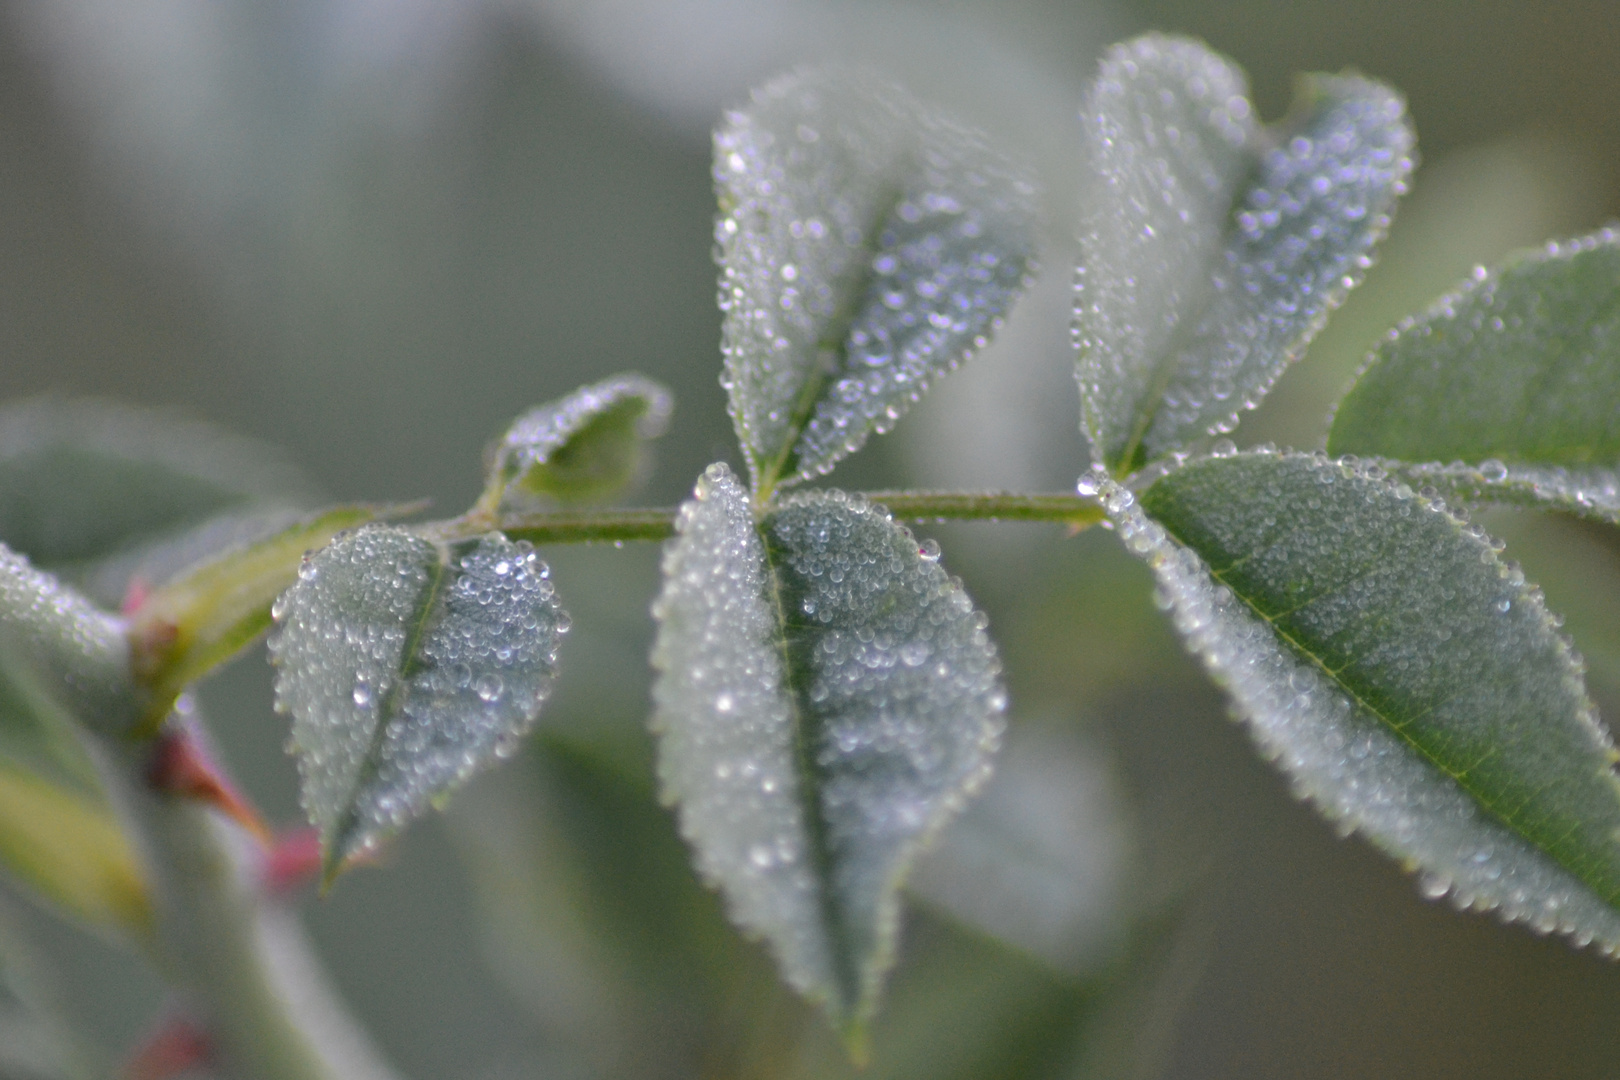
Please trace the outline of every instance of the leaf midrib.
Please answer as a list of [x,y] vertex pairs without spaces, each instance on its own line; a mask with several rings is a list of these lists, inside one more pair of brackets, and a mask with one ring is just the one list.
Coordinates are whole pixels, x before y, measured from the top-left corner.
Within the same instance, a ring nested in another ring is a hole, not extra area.
[[[843,305],[828,318],[825,331],[817,336],[810,371],[795,400],[789,423],[776,456],[761,468],[755,482],[755,503],[763,505],[787,473],[789,482],[797,478],[799,444],[828,383],[836,376],[848,371],[848,347],[851,330],[863,311],[876,273],[873,263],[881,249],[881,238],[885,225],[893,218],[905,192],[904,185],[896,183],[883,188],[874,203],[879,208],[863,230],[858,276]],[[908,153],[895,165],[894,174],[904,176],[915,172],[916,156]],[[824,366],[820,361],[821,353],[833,352],[833,364]]]
[[[1274,633],[1291,652],[1314,667],[1358,707],[1377,720],[1381,726],[1406,744],[1422,759],[1465,791],[1492,816],[1533,847],[1543,852],[1559,866],[1593,889],[1612,907],[1620,897],[1620,888],[1601,886],[1589,879],[1588,872],[1570,865],[1550,849],[1562,843],[1579,828],[1578,823],[1558,838],[1545,844],[1527,835],[1508,813],[1498,808],[1494,800],[1468,783],[1465,778],[1479,762],[1460,772],[1454,771],[1408,734],[1406,729],[1415,716],[1398,725],[1381,710],[1371,704],[1303,643],[1277,625],[1274,616],[1267,614],[1225,576],[1232,566],[1218,571],[1200,556],[1212,578],[1224,586]],[[1187,542],[1166,524],[1165,528],[1183,545]]]
[[1237,227],[1236,218],[1244,193],[1252,190],[1263,169],[1263,152],[1269,144],[1269,132],[1259,131],[1243,151],[1247,158],[1246,167],[1238,174],[1229,190],[1223,228],[1209,251],[1210,258],[1195,278],[1197,291],[1194,303],[1177,322],[1164,349],[1150,367],[1150,379],[1139,400],[1135,421],[1121,450],[1114,476],[1120,480],[1146,463],[1146,439],[1164,404],[1164,397],[1178,372],[1183,354],[1198,335],[1202,322],[1214,305],[1217,294],[1210,279],[1209,266],[1229,250]]
[[342,853],[354,831],[359,826],[358,807],[360,794],[379,772],[383,747],[389,725],[401,710],[412,678],[426,663],[420,659],[421,647],[438,611],[444,583],[449,571],[449,552],[433,544],[434,557],[427,584],[421,594],[419,613],[406,638],[401,655],[400,668],[378,710],[367,751],[358,768],[324,854],[322,873],[322,889],[328,888],[341,869],[347,856]]
[[777,628],[773,643],[779,652],[784,692],[790,710],[796,790],[804,820],[822,925],[830,951],[830,963],[838,994],[842,999],[838,1012],[846,1022],[857,1014],[860,994],[860,978],[852,963],[849,930],[843,911],[831,889],[833,858],[825,819],[820,810],[822,775],[815,762],[810,711],[805,708],[788,633],[789,624],[778,559],[763,519],[754,525],[762,546],[768,597]]

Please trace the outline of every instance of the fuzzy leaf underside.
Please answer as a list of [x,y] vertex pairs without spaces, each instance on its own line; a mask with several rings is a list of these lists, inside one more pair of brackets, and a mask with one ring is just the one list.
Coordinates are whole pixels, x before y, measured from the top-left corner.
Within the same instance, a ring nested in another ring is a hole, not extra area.
[[665,551],[665,587],[656,606],[654,715],[663,796],[679,808],[681,826],[703,875],[724,893],[733,921],[769,942],[789,984],[823,1005],[852,1044],[858,1044],[894,955],[900,884],[915,854],[987,776],[1006,707],[997,657],[967,596],[884,510],[832,491],[792,499],[756,524],[742,487],[724,466],[711,466],[680,514],[677,537]]
[[370,850],[497,758],[508,756],[531,727],[552,685],[559,638],[568,628],[545,566],[527,544],[510,542],[497,533],[458,545],[441,545],[396,527],[371,525],[347,535],[307,559],[297,581],[275,605],[278,630],[271,642],[278,709],[292,714],[292,744],[299,760],[303,805],[321,834],[328,881],[355,855]]
[[981,135],[932,113],[899,88],[860,71],[809,69],[767,83],[716,132],[714,175],[721,211],[716,229],[728,404],[757,488],[823,474],[875,432],[885,432],[929,386],[982,346],[1026,284],[1038,245],[1034,188],[1025,173],[990,150]]
[[1379,83],[1351,75],[1305,77],[1292,115],[1273,130],[1257,125],[1241,71],[1196,41],[1150,34],[1112,49],[1087,99],[1083,119],[1092,165],[1077,282],[1076,325],[1084,425],[1096,459],[1121,475],[1209,434],[1232,429],[1242,409],[1253,408],[1285,367],[1296,358],[1365,270],[1410,172],[1414,142],[1401,97]]
[[672,409],[672,394],[660,384],[637,374],[621,374],[585,387],[561,399],[537,407],[517,419],[494,448],[489,483],[503,505],[521,506],[535,497],[564,503],[595,502],[611,499],[636,479],[643,463],[643,442],[665,433]]
[[1588,237],[1557,245],[1474,278],[1423,315],[1405,323],[1380,346],[1336,411],[1328,441],[1329,451],[1394,459],[1415,483],[1432,485],[1449,496],[1554,508],[1605,521],[1620,522],[1620,235],[1608,229]]
[[1422,875],[1424,892],[1588,942],[1611,954],[1620,951],[1620,844],[1620,791],[1612,768],[1616,751],[1585,694],[1579,665],[1523,573],[1499,559],[1489,538],[1403,485],[1388,483],[1363,468],[1317,456],[1255,453],[1197,460],[1158,479],[1135,506],[1128,492],[1105,483],[1105,500],[1127,546],[1150,563],[1158,579],[1161,600],[1188,644],[1227,692],[1263,752],[1288,774],[1296,791],[1346,831],[1357,831]]

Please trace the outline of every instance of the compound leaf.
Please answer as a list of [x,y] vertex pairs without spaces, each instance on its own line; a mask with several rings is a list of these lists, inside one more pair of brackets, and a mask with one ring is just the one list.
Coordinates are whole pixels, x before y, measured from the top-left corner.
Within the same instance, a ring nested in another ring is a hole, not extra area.
[[1161,599],[1192,650],[1225,688],[1262,751],[1289,775],[1297,791],[1347,832],[1356,831],[1421,875],[1423,892],[1572,937],[1620,952],[1620,788],[1613,769],[1616,752],[1585,693],[1580,667],[1535,590],[1513,565],[1500,560],[1489,537],[1376,470],[1315,456],[1256,453],[1201,459],[1159,478],[1134,506],[1130,494],[1104,482],[1104,498],[1127,546],[1152,564]]
[[672,397],[664,386],[637,374],[621,374],[578,390],[564,398],[537,407],[517,419],[493,449],[486,495],[497,507],[534,501],[535,497],[565,503],[602,501],[613,497],[636,479],[644,464],[643,442],[665,433],[672,408]]
[[884,432],[935,381],[983,345],[1026,282],[1037,246],[1034,188],[1024,173],[991,151],[980,135],[934,114],[901,90],[865,73],[845,70],[802,70],[768,83],[716,133],[714,175],[722,210],[717,226],[726,385],[731,413],[758,492],[827,472],[875,431]]
[[711,466],[679,514],[678,536],[665,551],[665,587],[654,609],[660,624],[655,647],[654,729],[660,737],[659,771],[665,799],[675,804],[701,874],[724,892],[733,920],[770,944],[789,984],[824,1005],[857,1057],[895,947],[900,883],[917,852],[987,776],[1006,708],[997,656],[969,599],[925,550],[882,509],[832,491],[794,497],[756,525],[744,489],[723,465]]
[[321,834],[327,883],[354,857],[373,848],[482,768],[516,750],[552,687],[557,647],[569,624],[555,597],[548,569],[525,542],[514,544],[496,532],[464,544],[440,544],[397,527],[370,525],[344,536],[306,560],[297,581],[276,604],[273,614],[280,627],[271,642],[278,710],[292,713],[292,745],[299,761],[303,805]]
[[1547,506],[1610,522],[1620,522],[1620,234],[1607,230],[1573,242],[1553,245],[1493,272],[1481,271],[1424,315],[1407,322],[1379,347],[1335,413],[1328,444],[1331,451],[1398,459],[1414,481],[1462,498]]
[[1083,424],[1097,459],[1119,476],[1214,432],[1230,430],[1299,353],[1366,268],[1412,166],[1413,137],[1400,96],[1379,83],[1350,75],[1305,77],[1292,115],[1274,130],[1257,125],[1240,70],[1196,41],[1149,35],[1118,46],[1106,57],[1082,113],[1092,166],[1082,231],[1076,314]]

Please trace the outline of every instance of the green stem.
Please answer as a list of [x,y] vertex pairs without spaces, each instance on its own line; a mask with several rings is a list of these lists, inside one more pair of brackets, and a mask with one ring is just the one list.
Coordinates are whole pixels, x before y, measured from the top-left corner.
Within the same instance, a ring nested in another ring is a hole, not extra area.
[[264,856],[258,840],[202,802],[155,791],[148,775],[153,742],[90,734],[86,740],[108,794],[143,865],[156,917],[156,951],[162,975],[185,992],[189,1005],[200,1012],[218,1059],[219,1074],[238,1080],[398,1080],[332,990],[294,912],[287,903],[267,894],[261,878]]
[[[958,520],[1042,522],[1062,523],[1079,530],[1101,521],[1105,515],[1096,501],[1069,493],[1037,493],[878,491],[864,493],[871,502],[886,506],[898,521],[931,523]],[[493,516],[473,515],[443,523],[433,531],[437,539],[452,540],[468,538],[497,527],[513,539],[542,544],[649,541],[664,540],[674,535],[675,509],[630,509],[591,511],[563,511]]]

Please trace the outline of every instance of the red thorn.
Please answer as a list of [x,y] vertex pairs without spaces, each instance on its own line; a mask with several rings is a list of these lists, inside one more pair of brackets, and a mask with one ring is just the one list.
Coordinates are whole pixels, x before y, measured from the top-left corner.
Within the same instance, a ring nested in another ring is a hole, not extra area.
[[268,848],[263,865],[262,876],[266,891],[277,896],[289,895],[316,878],[322,867],[322,852],[318,831],[313,828],[303,828],[287,832],[275,838]]
[[177,796],[196,799],[213,807],[241,825],[268,846],[272,841],[271,833],[258,813],[237,791],[216,765],[210,760],[195,736],[183,727],[170,727],[157,737],[146,778],[154,790]]
[[166,1018],[125,1063],[120,1073],[120,1080],[166,1080],[210,1063],[213,1056],[212,1042],[206,1033],[187,1017],[175,1015]]

